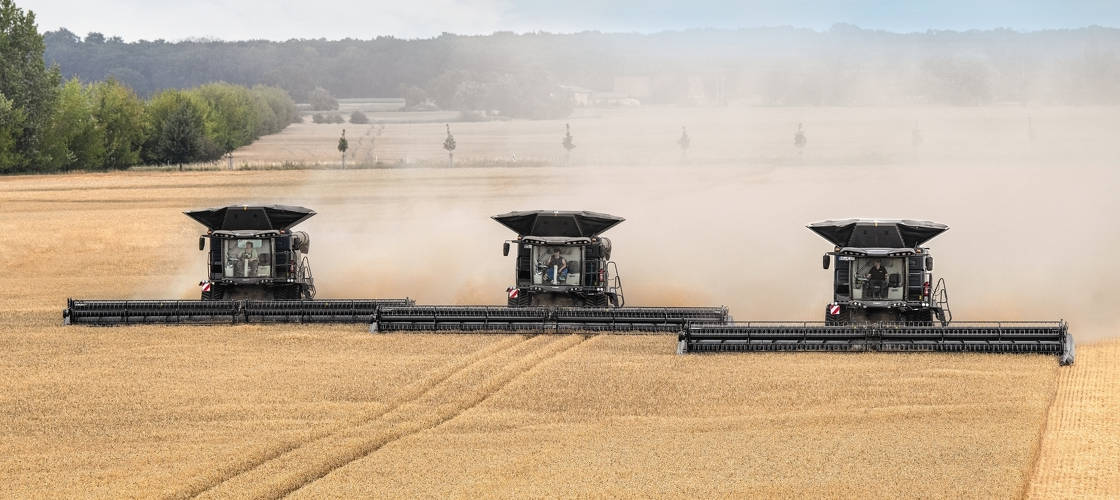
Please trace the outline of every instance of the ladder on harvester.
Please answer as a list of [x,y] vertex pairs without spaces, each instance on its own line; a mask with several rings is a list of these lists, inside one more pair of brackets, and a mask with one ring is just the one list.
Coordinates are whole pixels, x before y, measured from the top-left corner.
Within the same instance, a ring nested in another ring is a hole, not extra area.
[[620,275],[617,264],[613,261],[608,261],[607,263],[608,273],[611,277],[608,282],[608,289],[614,291],[617,297],[617,307],[625,307],[625,300]]
[[947,287],[943,278],[939,278],[936,286],[931,296],[931,301],[936,307],[934,310],[938,319],[944,326],[952,321],[952,315],[949,303],[949,299],[947,291]]
[[308,297],[310,299],[314,299],[316,292],[314,284],[314,280],[307,257],[304,256],[301,263],[301,268],[302,280],[307,283]]

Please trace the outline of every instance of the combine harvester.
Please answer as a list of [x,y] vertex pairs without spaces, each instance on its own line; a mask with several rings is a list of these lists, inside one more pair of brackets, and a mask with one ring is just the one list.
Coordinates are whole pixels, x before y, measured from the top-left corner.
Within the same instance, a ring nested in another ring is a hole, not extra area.
[[826,308],[824,322],[734,322],[723,324],[690,324],[679,334],[678,353],[769,351],[919,351],[1009,353],[1033,353],[1057,355],[1062,366],[1074,361],[1074,342],[1065,322],[953,322],[943,278],[933,288],[933,258],[923,244],[949,228],[945,225],[926,221],[851,219],[809,224],[808,228],[835,245],[835,249],[822,257],[825,270],[834,261],[834,299]]
[[502,254],[509,256],[512,245],[516,247],[514,285],[506,290],[508,306],[385,306],[380,308],[377,322],[370,325],[372,332],[411,331],[565,332],[678,332],[688,324],[723,324],[729,320],[727,307],[626,307],[617,265],[610,260],[611,242],[600,234],[625,220],[612,215],[582,211],[552,211],[536,210],[497,215],[492,218],[516,233],[518,238],[504,242]]
[[115,325],[124,324],[214,324],[219,323],[314,322],[368,323],[376,320],[377,309],[384,305],[404,306],[414,304],[408,299],[314,300],[315,286],[307,256],[311,242],[306,232],[290,230],[294,226],[316,214],[305,207],[273,205],[269,206],[233,206],[184,212],[209,230],[199,238],[199,251],[205,250],[209,239],[208,279],[201,282],[201,300],[69,300],[63,315],[65,324]]

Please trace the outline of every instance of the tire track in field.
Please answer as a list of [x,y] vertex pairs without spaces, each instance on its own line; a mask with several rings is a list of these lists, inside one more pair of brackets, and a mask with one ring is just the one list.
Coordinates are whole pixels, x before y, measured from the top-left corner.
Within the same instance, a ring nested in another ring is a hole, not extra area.
[[220,485],[299,448],[332,435],[377,419],[411,401],[423,396],[427,392],[443,383],[461,371],[477,363],[528,341],[526,336],[512,336],[478,350],[464,357],[458,361],[433,370],[433,376],[418,381],[408,386],[389,401],[385,407],[368,414],[349,420],[342,424],[304,439],[287,442],[268,450],[254,454],[222,469],[218,477],[204,477],[176,490],[167,496],[173,498],[188,498],[202,495]]
[[217,484],[199,496],[210,498],[280,498],[354,461],[369,455],[388,443],[437,426],[476,405],[506,385],[518,375],[582,342],[583,336],[538,335],[478,359],[423,391],[419,396],[405,401],[378,416],[304,444]]
[[[569,352],[597,334],[579,335],[576,341],[565,344],[560,349],[549,352],[539,351],[543,355],[529,357],[509,366],[504,375],[500,374],[495,377],[494,383],[488,385],[478,394],[476,399],[454,413],[443,418],[429,426],[395,438],[385,442],[364,454],[321,475],[289,491],[285,492],[284,496],[288,497],[319,480],[335,472],[371,456],[388,445],[441,427],[486,401],[506,387],[517,378],[528,373],[547,362],[555,360],[564,354]],[[317,497],[314,493],[303,496]]]

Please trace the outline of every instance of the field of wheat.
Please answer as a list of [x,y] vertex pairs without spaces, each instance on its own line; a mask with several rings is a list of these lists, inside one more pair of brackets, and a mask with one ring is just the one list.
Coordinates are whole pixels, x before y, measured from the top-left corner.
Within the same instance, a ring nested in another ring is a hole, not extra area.
[[[1071,145],[1059,143],[1033,165],[843,165],[848,145],[823,165],[576,165],[566,168],[504,168],[118,173],[0,178],[0,261],[7,284],[0,289],[0,462],[5,497],[507,496],[636,496],[1109,497],[1120,491],[1120,354],[1112,305],[1120,300],[1106,269],[1120,236],[1107,228],[1119,202],[1110,194],[1119,174],[1098,164],[1047,165],[1046,156]],[[500,245],[510,234],[486,217],[508,210],[542,208],[599,210],[629,218],[611,233],[631,304],[727,305],[738,319],[816,319],[827,300],[828,275],[817,267],[824,243],[801,226],[816,219],[864,215],[931,218],[954,228],[931,243],[961,319],[1067,319],[1079,341],[1077,364],[1063,369],[1049,356],[787,354],[676,356],[672,336],[369,335],[361,326],[61,327],[66,297],[196,297],[204,265],[195,243],[200,227],[179,212],[196,207],[258,202],[307,205],[320,213],[301,226],[312,235],[311,261],[323,297],[410,297],[426,303],[500,303],[513,270]],[[1000,131],[1015,115],[979,109],[977,119]],[[890,188],[911,178],[926,188],[902,193]],[[1083,155],[1107,159],[1109,152],[1078,143]],[[864,110],[847,110],[858,123],[879,123]],[[835,197],[833,192],[870,189],[880,195]],[[1083,120],[1063,119],[1062,130],[1092,121],[1096,109]],[[1036,238],[1040,226],[1060,232],[1064,238]],[[525,125],[524,142],[536,141],[536,122]],[[1075,259],[1066,250],[1071,239],[1082,245]]]

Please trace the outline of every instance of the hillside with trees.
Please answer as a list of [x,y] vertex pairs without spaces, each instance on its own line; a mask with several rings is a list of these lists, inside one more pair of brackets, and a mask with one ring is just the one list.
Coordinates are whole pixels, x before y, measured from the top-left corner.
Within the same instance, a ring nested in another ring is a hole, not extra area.
[[215,41],[211,40],[129,42],[95,33],[81,37],[64,29],[46,33],[46,61],[60,66],[63,78],[77,77],[85,81],[115,78],[144,95],[221,80],[247,86],[262,84],[283,88],[300,102],[308,102],[318,87],[338,98],[404,96],[411,106],[429,99],[446,110],[496,110],[513,117],[560,117],[571,109],[557,98],[563,85],[602,91],[629,91],[618,85],[618,78],[644,77],[648,85],[642,103],[689,104],[698,93],[715,103],[739,100],[761,105],[860,105],[893,104],[977,105],[1002,102],[1053,104],[1120,104],[1120,30],[1098,27],[1030,32],[1005,30],[945,31],[900,34],[840,24],[825,32],[786,27],[731,30],[695,30],[649,34],[609,34],[594,32],[567,34],[501,32],[486,36],[445,35],[429,39],[405,40],[382,36],[366,40]]

